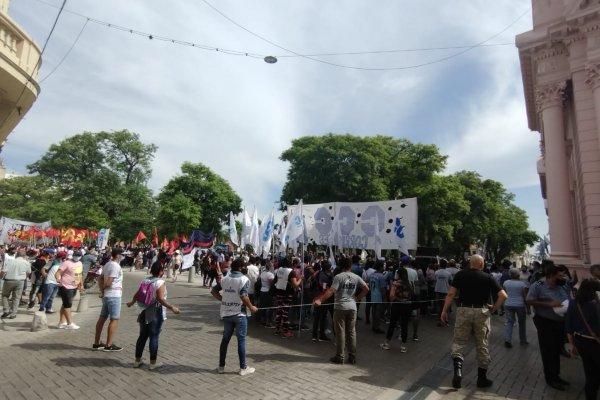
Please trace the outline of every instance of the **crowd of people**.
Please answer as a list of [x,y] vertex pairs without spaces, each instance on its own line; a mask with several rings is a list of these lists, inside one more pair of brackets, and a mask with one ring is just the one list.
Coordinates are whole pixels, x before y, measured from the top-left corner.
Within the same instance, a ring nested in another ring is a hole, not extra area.
[[[312,342],[335,340],[335,353],[329,361],[339,364],[355,364],[357,360],[356,326],[360,308],[364,306],[364,323],[370,326],[374,338],[380,336],[381,350],[391,350],[394,336],[398,332],[400,354],[407,352],[409,339],[419,341],[419,322],[426,314],[434,317],[442,329],[450,324],[449,314],[456,313],[452,351],[454,366],[453,386],[460,389],[465,348],[470,335],[475,338],[479,371],[477,385],[483,388],[493,384],[486,374],[490,363],[488,339],[491,315],[505,316],[504,347],[513,348],[513,327],[518,324],[518,339],[521,346],[529,345],[525,320],[533,309],[545,380],[552,389],[563,390],[570,384],[560,377],[560,356],[581,355],[586,377],[586,399],[597,399],[600,370],[600,315],[598,303],[600,288],[600,265],[591,267],[592,278],[579,282],[576,275],[571,277],[567,268],[547,260],[517,269],[507,260],[496,266],[486,265],[479,255],[459,263],[441,258],[424,265],[410,256],[393,259],[339,255],[334,259],[308,251],[303,257],[281,257],[263,258],[244,252],[236,256],[228,251],[196,250],[191,268],[220,303],[224,331],[220,350],[218,372],[224,373],[227,348],[233,333],[237,334],[240,375],[250,375],[255,369],[246,365],[245,346],[249,315],[256,314],[256,324],[283,338],[292,338],[301,330],[312,331]],[[171,254],[152,246],[136,249],[108,248],[102,251],[91,248],[70,248],[59,245],[32,249],[0,246],[3,319],[14,319],[21,305],[50,314],[55,312],[55,296],[61,297],[59,329],[79,329],[72,318],[71,310],[76,293],[97,283],[103,301],[92,350],[117,351],[123,349],[113,342],[120,317],[124,268],[147,270],[148,274],[127,306],[138,305],[140,332],[136,345],[134,367],[143,365],[142,353],[149,340],[150,369],[157,368],[158,341],[167,309],[178,315],[180,310],[167,302],[167,284],[164,274],[169,270],[174,281],[183,269],[182,255],[178,249]],[[106,341],[102,341],[101,336],[107,321]]]

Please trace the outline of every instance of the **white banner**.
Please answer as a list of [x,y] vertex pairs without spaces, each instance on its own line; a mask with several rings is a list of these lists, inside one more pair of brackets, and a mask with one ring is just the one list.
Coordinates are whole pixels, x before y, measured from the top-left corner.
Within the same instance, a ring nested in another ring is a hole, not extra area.
[[5,217],[1,217],[0,222],[0,244],[9,244],[11,241],[11,236],[15,234],[15,232],[20,231],[28,230],[32,227],[39,229],[47,229],[51,227],[51,221],[47,221],[39,223],[17,220]]
[[102,250],[103,249],[108,245],[108,241],[109,237],[110,229],[106,228],[104,228],[99,231],[97,239],[97,244],[98,248]]
[[[302,209],[307,243],[322,245],[330,245],[334,243],[344,248],[367,249],[375,249],[375,242],[378,234],[381,241],[381,249],[405,249],[417,249],[418,219],[417,197],[399,200],[372,202],[347,203],[343,202],[316,204],[303,204]],[[287,213],[289,219],[297,206],[288,206]],[[292,242],[287,244],[292,246]]]

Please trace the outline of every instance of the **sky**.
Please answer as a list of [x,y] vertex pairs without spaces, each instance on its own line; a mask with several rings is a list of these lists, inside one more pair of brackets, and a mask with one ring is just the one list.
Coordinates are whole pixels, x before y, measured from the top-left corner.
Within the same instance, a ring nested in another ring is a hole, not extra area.
[[[42,92],[33,107],[9,137],[1,155],[7,169],[24,175],[27,164],[36,161],[51,145],[77,133],[127,129],[140,135],[142,141],[158,145],[149,186],[157,193],[178,172],[183,161],[201,162],[228,181],[248,209],[257,207],[259,216],[266,215],[280,197],[289,165],[278,158],[298,137],[334,133],[367,136],[380,134],[438,146],[442,154],[448,155],[446,174],[462,170],[475,170],[484,178],[500,181],[515,197],[515,203],[527,212],[532,230],[544,235],[548,230],[535,164],[539,154],[539,133],[528,130],[515,35],[531,29],[530,0],[456,0],[452,1],[418,0],[279,1],[183,0],[167,2],[159,0],[72,0],[67,3],[44,54],[40,76]],[[42,48],[63,0],[11,0],[9,14]],[[278,63],[268,64],[262,58],[275,55]]]

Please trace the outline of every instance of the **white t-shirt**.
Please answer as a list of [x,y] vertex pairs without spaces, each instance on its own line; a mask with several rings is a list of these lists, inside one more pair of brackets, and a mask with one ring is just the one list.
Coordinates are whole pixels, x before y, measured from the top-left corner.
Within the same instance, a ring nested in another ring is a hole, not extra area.
[[275,276],[274,275],[271,271],[264,271],[260,274],[261,284],[261,292],[269,292],[271,284],[270,282],[271,280],[271,283]]
[[55,263],[55,264],[51,266],[49,270],[47,271],[47,275],[46,279],[44,283],[47,284],[51,284],[58,285],[58,283],[56,280],[55,275],[58,270],[60,266],[60,263]]
[[250,294],[254,294],[254,286],[259,276],[259,269],[256,265],[251,264],[247,266],[247,276],[250,282],[250,285],[248,289],[248,293]]
[[119,264],[111,260],[104,266],[103,271],[103,275],[105,282],[109,277],[113,279],[111,286],[104,290],[104,297],[122,297],[122,289],[123,275],[122,270]]

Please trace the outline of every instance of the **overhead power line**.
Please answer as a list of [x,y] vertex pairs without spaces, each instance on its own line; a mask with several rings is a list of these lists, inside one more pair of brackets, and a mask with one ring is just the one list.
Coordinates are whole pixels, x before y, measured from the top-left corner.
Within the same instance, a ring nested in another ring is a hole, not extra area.
[[[528,10],[501,31],[481,42],[472,45],[413,48],[343,52],[335,52],[304,54],[286,48],[246,28],[226,15],[206,0],[201,0],[208,6],[230,22],[254,36],[286,52],[288,54],[273,55],[277,58],[302,58],[336,67],[351,69],[377,71],[411,69],[425,66],[442,62],[458,56],[477,48],[504,46],[514,45],[514,43],[488,43],[509,29],[528,13]],[[422,52],[443,51],[445,50],[462,50],[456,53],[428,62],[407,66],[374,68],[353,66],[332,62],[314,57],[380,54],[389,54],[407,52]],[[214,51],[229,55],[242,56],[263,59],[271,54],[263,54],[255,52],[212,46],[174,38],[143,31],[101,20],[71,10],[65,9],[66,12],[107,28],[114,29],[150,39],[160,41],[169,42],[173,44],[187,46],[209,51]],[[35,0],[52,8],[57,6],[42,0]]]

